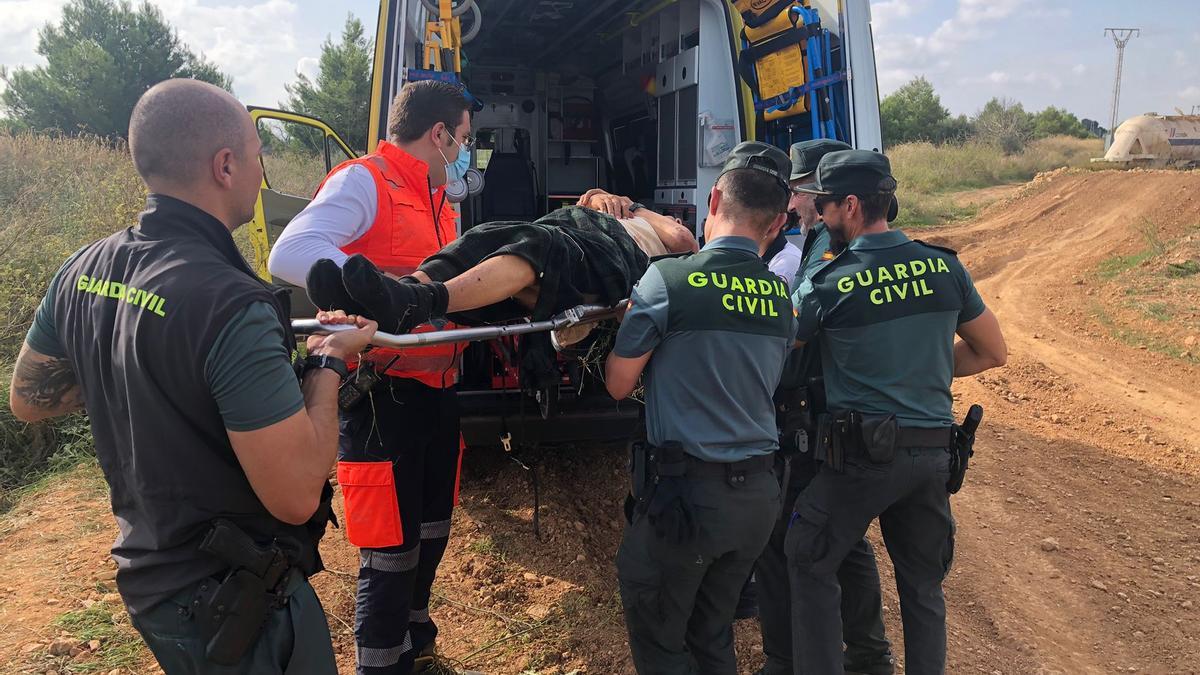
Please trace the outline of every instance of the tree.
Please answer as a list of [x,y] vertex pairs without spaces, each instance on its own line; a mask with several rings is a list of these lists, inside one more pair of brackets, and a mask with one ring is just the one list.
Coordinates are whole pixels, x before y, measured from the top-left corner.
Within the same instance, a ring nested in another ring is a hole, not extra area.
[[923,77],[917,77],[883,99],[880,106],[882,129],[885,146],[915,141],[943,142],[944,135],[952,124],[947,126],[947,120],[951,120],[949,112],[941,103],[930,82]]
[[973,120],[975,138],[999,146],[1007,155],[1020,152],[1032,137],[1034,124],[1032,115],[1025,111],[1021,103],[1002,98],[992,98],[977,114]]
[[47,65],[0,73],[8,88],[0,96],[1,105],[14,120],[36,131],[56,129],[69,134],[89,133],[107,137],[125,137],[132,109],[139,97],[154,84],[170,78],[193,78],[230,89],[230,78],[182,44],[159,10],[145,1],[134,11],[128,0],[72,0],[64,7],[60,26],[48,24],[39,31],[38,53],[47,59]]
[[1087,130],[1090,135],[1102,138],[1107,135],[1107,129],[1101,126],[1099,122],[1091,119],[1084,118],[1081,122],[1082,126]]
[[1044,138],[1049,136],[1062,135],[1072,136],[1078,138],[1085,138],[1090,135],[1088,130],[1075,115],[1059,108],[1051,106],[1033,115],[1033,138]]
[[334,44],[329,36],[322,46],[318,75],[313,82],[304,74],[298,72],[296,82],[285,87],[290,99],[280,106],[300,114],[320,118],[340,134],[350,147],[358,151],[366,151],[371,86],[372,44],[365,36],[363,23],[349,14],[341,36],[341,43]]

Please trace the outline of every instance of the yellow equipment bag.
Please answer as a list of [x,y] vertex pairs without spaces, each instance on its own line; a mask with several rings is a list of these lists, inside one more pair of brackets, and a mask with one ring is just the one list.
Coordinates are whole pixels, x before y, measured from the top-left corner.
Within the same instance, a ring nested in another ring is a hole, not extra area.
[[[751,88],[757,100],[770,99],[806,82],[808,69],[805,54],[805,47],[811,32],[801,23],[797,23],[799,17],[790,11],[793,6],[808,6],[808,0],[735,0],[734,7],[741,14],[745,25],[741,35],[748,45],[742,48],[738,63],[740,74]],[[789,108],[764,114],[766,121],[808,112],[808,97],[801,98]]]

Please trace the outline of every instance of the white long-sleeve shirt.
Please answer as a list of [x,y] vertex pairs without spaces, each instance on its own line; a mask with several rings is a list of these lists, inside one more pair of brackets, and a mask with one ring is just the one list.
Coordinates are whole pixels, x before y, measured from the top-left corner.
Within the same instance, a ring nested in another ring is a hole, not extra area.
[[791,291],[795,291],[796,281],[796,275],[802,261],[802,250],[789,241],[768,263],[768,269],[786,283]]
[[288,225],[271,249],[268,265],[271,274],[303,289],[308,271],[317,260],[327,258],[341,266],[348,257],[341,249],[366,234],[375,220],[378,203],[375,182],[368,169],[357,165],[352,165],[331,175],[319,193]]

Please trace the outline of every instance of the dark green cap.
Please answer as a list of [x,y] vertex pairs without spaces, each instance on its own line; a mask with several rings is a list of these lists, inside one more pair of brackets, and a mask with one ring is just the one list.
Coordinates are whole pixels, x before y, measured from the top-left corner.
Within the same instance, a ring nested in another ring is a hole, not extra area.
[[815,139],[800,142],[793,144],[790,149],[791,167],[790,180],[796,180],[806,178],[815,172],[820,161],[827,153],[853,149],[850,145],[843,142],[831,139]]
[[881,153],[865,150],[846,150],[828,153],[820,160],[816,173],[816,184],[799,187],[798,191],[818,195],[847,195],[851,194],[866,195],[895,192],[897,183],[891,173],[889,160]]
[[790,170],[790,161],[787,155],[777,147],[766,143],[755,141],[745,141],[737,145],[731,152],[723,166],[721,173],[725,173],[735,169],[748,168],[759,170],[769,174],[777,178],[784,189],[788,188],[787,183]]

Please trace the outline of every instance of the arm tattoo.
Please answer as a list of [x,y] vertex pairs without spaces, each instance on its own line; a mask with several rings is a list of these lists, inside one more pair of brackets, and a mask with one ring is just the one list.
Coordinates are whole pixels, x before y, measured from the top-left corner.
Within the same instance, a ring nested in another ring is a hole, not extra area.
[[83,399],[74,370],[66,359],[53,359],[42,361],[22,357],[17,364],[14,381],[14,391],[30,406],[48,410],[60,410],[64,412],[83,407]]

